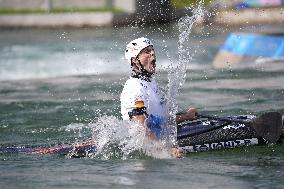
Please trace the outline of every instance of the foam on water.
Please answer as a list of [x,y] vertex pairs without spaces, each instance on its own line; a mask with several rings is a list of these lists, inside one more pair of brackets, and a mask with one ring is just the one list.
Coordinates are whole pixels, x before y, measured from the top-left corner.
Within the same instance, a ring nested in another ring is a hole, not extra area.
[[[121,55],[124,51],[115,52],[108,50],[104,52],[89,49],[77,48],[66,50],[59,48],[57,52],[53,52],[55,47],[48,48],[44,46],[34,45],[11,45],[11,46],[0,48],[0,81],[11,80],[23,80],[52,78],[61,77],[81,75],[108,74],[128,72],[129,69],[128,64],[125,63],[126,61]],[[160,57],[158,66],[160,70],[166,70],[171,63],[168,59]],[[114,60],[112,57],[119,57]]]
[[63,47],[54,52],[54,49],[50,49],[45,46],[33,45],[13,45],[0,49],[0,59],[6,60],[1,62],[0,69],[0,81],[7,80],[33,79],[59,77],[75,75],[87,75],[107,73],[116,73],[118,69],[121,73],[126,70],[126,64],[122,64],[123,60],[118,59],[116,63],[110,63],[109,54],[108,56],[109,51],[103,52],[93,51],[89,49],[79,48],[73,48],[66,51]]

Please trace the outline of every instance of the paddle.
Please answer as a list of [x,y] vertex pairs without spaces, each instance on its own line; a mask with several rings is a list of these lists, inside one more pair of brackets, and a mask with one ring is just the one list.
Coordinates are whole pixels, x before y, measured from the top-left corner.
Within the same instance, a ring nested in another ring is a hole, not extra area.
[[282,121],[282,116],[280,113],[276,112],[268,112],[263,114],[262,114],[256,118],[251,121],[251,125],[255,130],[257,134],[257,136],[263,137],[268,143],[275,143],[279,140],[281,132],[282,126],[283,128]]

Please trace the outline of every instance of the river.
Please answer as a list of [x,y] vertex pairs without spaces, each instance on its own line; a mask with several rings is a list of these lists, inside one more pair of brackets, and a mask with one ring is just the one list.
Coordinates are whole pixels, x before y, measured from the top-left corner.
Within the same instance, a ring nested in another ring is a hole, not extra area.
[[[139,27],[79,29],[0,29],[0,146],[45,146],[61,143],[71,143],[92,137],[92,130],[89,126],[95,127],[98,120],[111,118],[120,122],[120,93],[126,80],[129,76],[130,68],[123,56],[126,43],[137,37],[145,36],[153,40],[157,55],[157,73],[155,77],[163,92],[167,88],[168,78],[168,69],[179,61],[178,51],[179,31],[176,23],[171,24]],[[150,188],[283,188],[284,166],[284,144],[268,146],[261,146],[186,155],[183,159],[157,158],[145,156],[124,159],[118,158],[103,159],[99,158],[85,158],[77,159],[53,155],[9,154],[0,154],[0,189],[22,188]],[[211,62],[230,31],[226,29],[205,27],[193,29],[185,45],[190,58],[188,60],[185,80],[176,98],[179,112],[190,106],[197,107],[202,113],[219,115],[256,114],[268,111],[278,111],[284,114],[284,62],[254,62],[244,66],[230,69],[214,69]]]

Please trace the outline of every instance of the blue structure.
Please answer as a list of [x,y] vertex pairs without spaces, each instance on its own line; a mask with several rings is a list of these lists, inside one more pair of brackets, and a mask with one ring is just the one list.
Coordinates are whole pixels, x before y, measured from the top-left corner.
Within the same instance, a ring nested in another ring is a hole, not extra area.
[[221,51],[225,51],[230,52],[237,55],[244,56],[264,57],[279,58],[284,58],[284,37],[269,36],[263,35],[243,34],[239,34],[233,33],[231,34],[230,34],[225,43],[221,49]]
[[246,64],[254,63],[256,59],[261,58],[276,59],[276,60],[280,59],[284,59],[284,36],[277,36],[261,35],[251,34],[235,33],[231,33],[228,37],[224,44],[220,49],[213,62],[214,68],[224,68],[234,66],[241,63]]
[[253,7],[262,7],[279,6],[284,5],[284,0],[242,0],[242,1],[237,4],[236,3],[236,8],[239,9],[241,9]]

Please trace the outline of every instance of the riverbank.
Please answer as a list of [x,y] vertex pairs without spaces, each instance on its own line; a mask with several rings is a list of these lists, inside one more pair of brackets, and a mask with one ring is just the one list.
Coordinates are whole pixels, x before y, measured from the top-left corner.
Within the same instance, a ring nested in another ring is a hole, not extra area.
[[0,27],[69,27],[98,27],[107,26],[128,25],[132,23],[138,24],[143,23],[170,22],[175,16],[175,10],[169,0],[164,0],[163,2],[148,0],[141,1],[131,0],[87,0],[83,2],[79,2],[74,0],[31,0],[23,2],[16,0],[0,0]]
[[27,27],[42,28],[53,28],[57,27],[61,28],[68,27],[74,28],[89,27],[103,27],[122,26],[126,26],[134,24],[149,23],[158,23],[169,22],[177,20],[182,17],[186,15],[191,15],[191,11],[184,9],[178,10],[171,10],[170,16],[165,15],[161,15],[158,17],[152,17],[148,14],[143,15],[138,12],[136,13],[129,13],[118,11],[94,11],[86,12],[88,11],[80,12],[55,12],[51,13],[43,12],[22,12],[18,13],[16,12],[4,14],[0,14],[0,28],[23,28]]
[[85,12],[83,13],[66,13],[44,14],[8,14],[0,15],[0,27],[5,28],[34,27],[47,27],[51,28],[58,27],[93,27],[112,26],[114,14],[110,12],[99,12],[97,13]]
[[[64,27],[72,27],[76,28],[85,27],[106,27],[130,25],[134,23],[138,24],[141,23],[170,22],[175,21],[186,15],[191,15],[191,11],[186,9],[180,9],[178,10],[172,9],[170,14],[165,15],[161,15],[157,18],[148,14],[119,12],[120,11],[95,11],[53,12],[24,12],[2,13],[0,15],[0,28],[10,28],[41,27],[45,28]],[[228,27],[233,27],[253,25],[272,25],[270,24],[281,25],[284,23],[284,7],[271,7],[269,8],[254,8],[239,10],[219,10],[214,12],[208,11],[211,15],[209,18],[200,18],[198,24],[202,25],[210,23],[217,25]]]

